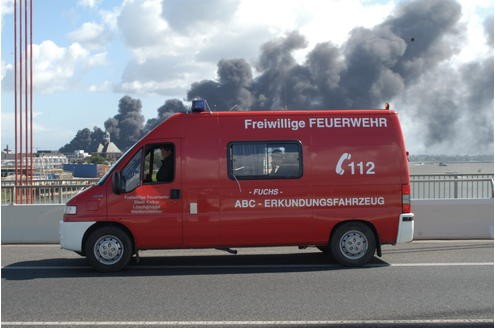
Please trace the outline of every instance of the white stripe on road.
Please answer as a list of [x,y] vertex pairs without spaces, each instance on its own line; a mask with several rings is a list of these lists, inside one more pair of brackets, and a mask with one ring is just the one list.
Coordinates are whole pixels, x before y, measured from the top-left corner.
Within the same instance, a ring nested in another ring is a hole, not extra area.
[[[318,265],[305,264],[301,265],[205,265],[192,266],[190,265],[137,265],[129,266],[130,269],[168,269],[172,270],[177,269],[187,270],[194,269],[275,269],[321,269],[346,268],[339,265]],[[370,264],[363,266],[363,268],[376,267],[376,268],[397,267],[442,267],[465,266],[493,266],[495,262],[453,262],[451,263],[407,263],[385,264]],[[3,266],[1,270],[73,270],[90,269],[90,266],[19,266],[13,265],[11,266]]]
[[390,266],[395,267],[424,267],[445,266],[493,266],[495,262],[453,262],[451,263],[406,263],[390,264]]
[[92,267],[88,266],[4,266],[3,265],[2,270],[74,270],[85,269],[89,269]]
[[24,322],[2,322],[2,325],[19,326],[158,326],[215,326],[291,326],[314,325],[347,325],[351,326],[360,325],[386,325],[435,324],[440,325],[493,323],[493,319],[437,319],[435,320],[352,320],[308,321],[64,321],[60,321],[44,322],[40,321]]

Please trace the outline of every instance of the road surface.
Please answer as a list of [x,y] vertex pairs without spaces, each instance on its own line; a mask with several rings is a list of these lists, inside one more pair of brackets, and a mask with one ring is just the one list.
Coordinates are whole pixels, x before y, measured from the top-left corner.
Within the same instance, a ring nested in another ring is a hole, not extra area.
[[358,269],[344,268],[329,260],[315,248],[300,250],[296,247],[239,249],[238,256],[214,250],[141,251],[141,262],[119,273],[105,274],[94,272],[82,257],[61,249],[56,245],[2,245],[2,300],[1,315],[3,327],[24,326],[42,327],[57,326],[118,326],[139,327],[143,326],[224,327],[236,326],[249,327],[322,327],[333,326],[356,327],[493,327],[494,299],[493,240],[475,241],[420,241],[398,246],[384,246],[382,258],[376,257],[370,265]]

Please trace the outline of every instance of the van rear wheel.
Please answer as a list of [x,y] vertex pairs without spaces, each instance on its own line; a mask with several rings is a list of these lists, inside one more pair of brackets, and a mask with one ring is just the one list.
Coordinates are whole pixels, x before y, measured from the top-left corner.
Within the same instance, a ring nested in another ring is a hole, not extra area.
[[374,255],[376,247],[376,241],[374,233],[366,224],[358,222],[348,222],[337,227],[332,236],[329,247],[334,258],[342,265],[352,267],[361,266],[370,261]]
[[132,243],[128,234],[118,227],[106,226],[93,231],[88,238],[85,245],[85,253],[91,266],[96,270],[102,272],[117,272],[124,268],[129,262],[132,256]]

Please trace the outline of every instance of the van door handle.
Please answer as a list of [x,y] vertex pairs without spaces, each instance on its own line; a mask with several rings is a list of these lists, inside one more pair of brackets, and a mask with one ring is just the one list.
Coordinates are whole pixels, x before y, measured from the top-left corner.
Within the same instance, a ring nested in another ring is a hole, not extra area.
[[180,189],[172,189],[170,192],[170,199],[180,199],[181,197],[180,193]]

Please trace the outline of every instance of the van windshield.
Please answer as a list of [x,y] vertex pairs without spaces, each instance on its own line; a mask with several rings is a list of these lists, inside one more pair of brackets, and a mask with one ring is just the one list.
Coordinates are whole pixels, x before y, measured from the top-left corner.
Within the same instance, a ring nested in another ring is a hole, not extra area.
[[106,180],[113,172],[114,171],[116,166],[123,160],[132,149],[144,139],[156,129],[171,117],[175,115],[172,115],[166,118],[158,124],[151,130],[149,131],[142,137],[131,147],[115,162],[96,184],[98,186],[102,185]]
[[120,156],[120,157],[108,170],[96,184],[97,186],[101,186],[112,173],[117,165],[121,162],[134,147],[130,147],[125,153]]

